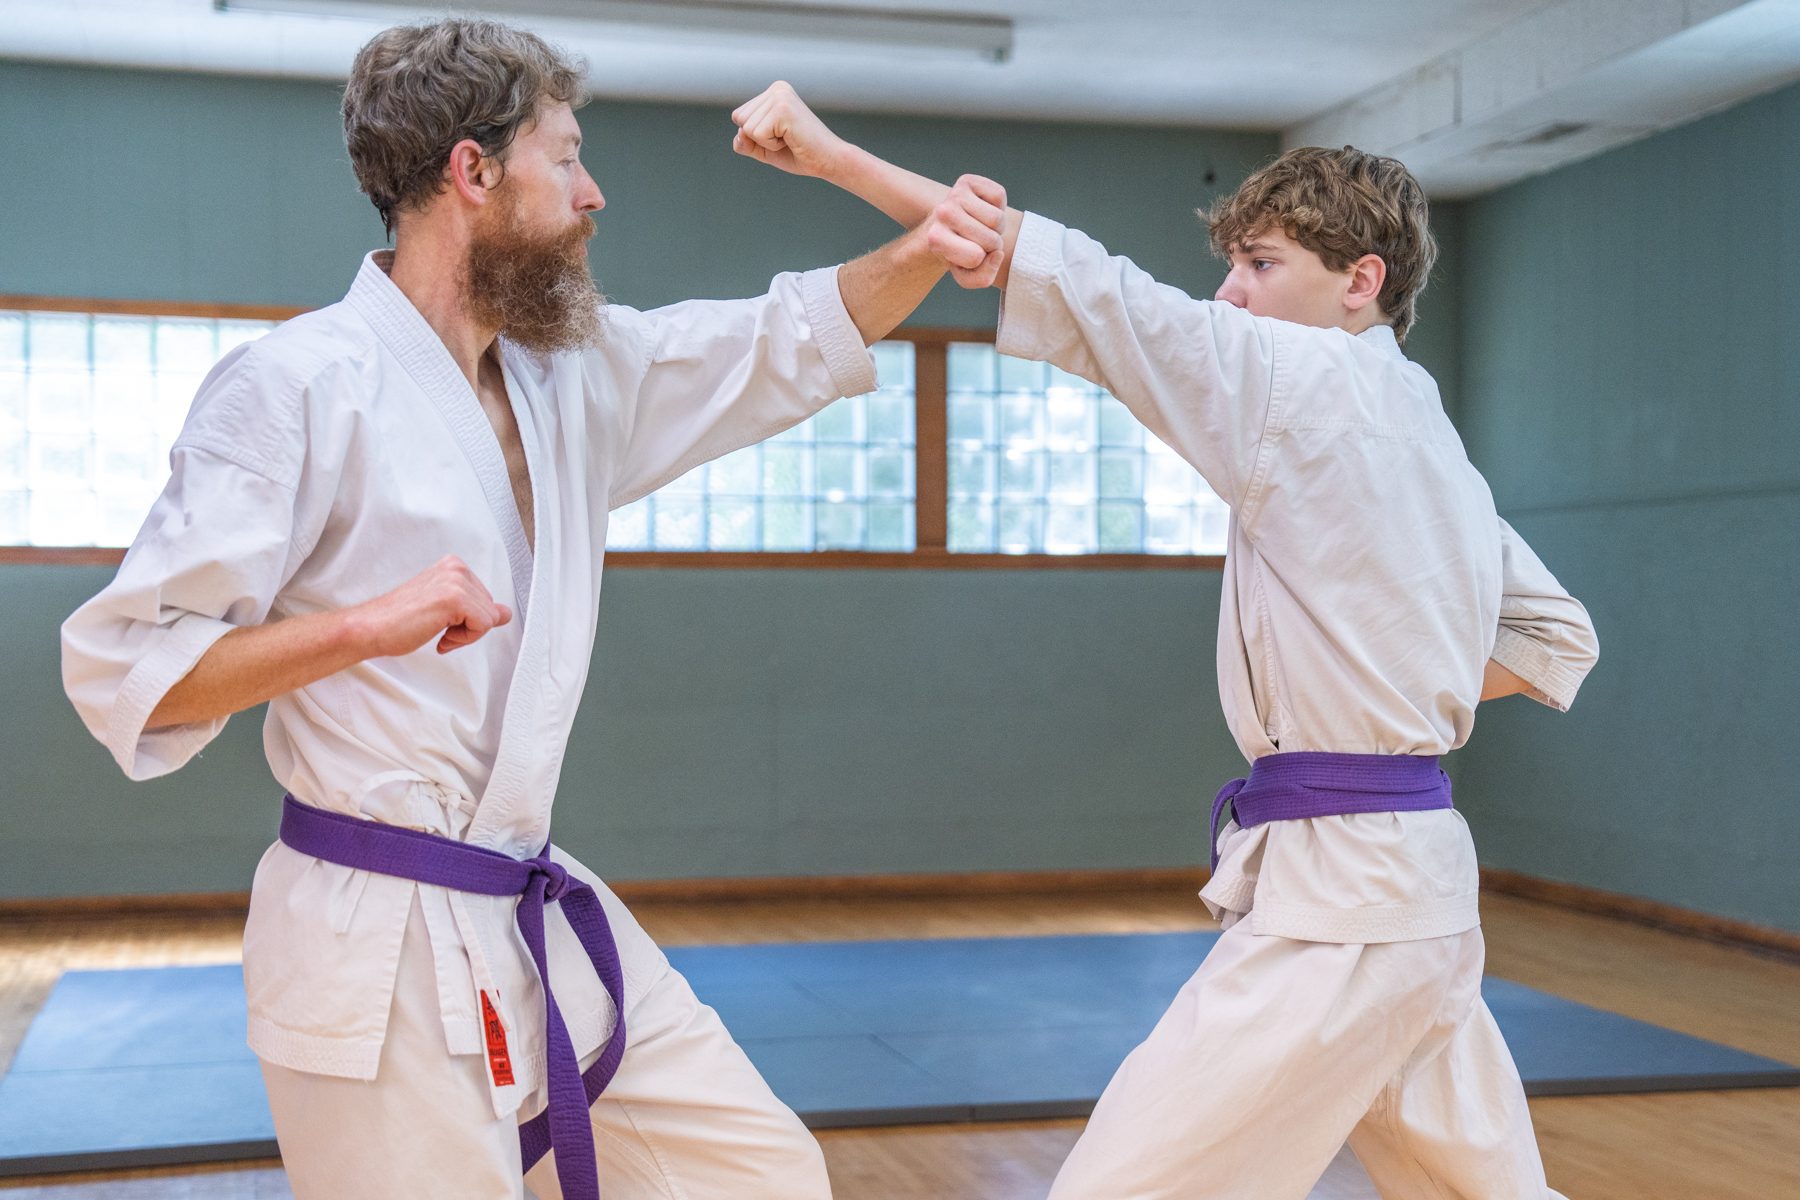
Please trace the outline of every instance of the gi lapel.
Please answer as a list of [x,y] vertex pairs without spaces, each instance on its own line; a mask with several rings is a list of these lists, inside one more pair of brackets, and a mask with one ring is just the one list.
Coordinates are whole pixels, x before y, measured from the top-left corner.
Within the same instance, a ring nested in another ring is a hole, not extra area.
[[346,298],[366,320],[433,403],[467,457],[495,519],[507,552],[518,620],[526,620],[531,591],[533,556],[525,535],[498,440],[472,388],[439,337],[377,262],[377,255],[392,252],[376,251],[367,255]]
[[[558,602],[569,603],[573,598],[554,595],[557,589],[551,587],[545,605],[534,605],[525,622],[517,665],[508,692],[498,755],[467,840],[521,857],[534,855],[544,848],[549,833],[551,788],[541,788],[541,802],[534,804],[533,782],[561,758],[563,744],[539,723],[546,691],[553,689],[549,661],[552,625],[562,620]],[[562,551],[552,475],[555,455],[543,453],[546,432],[554,441],[554,429],[540,431],[530,396],[506,361],[507,349],[502,347],[502,364],[531,479],[537,547],[526,586],[534,594],[542,594]]]

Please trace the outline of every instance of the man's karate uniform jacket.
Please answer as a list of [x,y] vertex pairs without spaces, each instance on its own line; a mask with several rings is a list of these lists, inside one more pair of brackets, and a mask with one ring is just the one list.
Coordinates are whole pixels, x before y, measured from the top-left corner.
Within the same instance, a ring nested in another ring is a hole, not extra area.
[[[537,544],[528,545],[498,441],[471,387],[433,330],[384,272],[385,251],[367,256],[344,302],[294,319],[222,360],[203,383],[171,456],[173,473],[112,583],[64,624],[64,683],[85,723],[133,780],[175,771],[222,730],[222,720],[146,730],[151,710],[219,637],[238,627],[352,606],[388,591],[456,554],[515,616],[471,645],[440,656],[433,640],[408,655],[372,659],[271,701],[264,740],[275,783],[241,798],[274,814],[283,788],[308,805],[452,837],[525,859],[545,846],[563,753],[591,661],[609,510],[639,498],[701,463],[789,428],[835,399],[875,389],[874,364],[840,298],[834,268],[777,276],[765,297],[734,301],[693,301],[645,313],[611,305],[599,348],[539,358],[501,341],[501,361],[531,476]],[[494,1000],[504,1024],[516,1083],[494,1089],[496,1116],[513,1113],[543,1080],[543,996],[514,919],[515,898],[464,894],[316,860],[276,842],[257,868],[244,950],[251,1048],[264,1060],[301,1071],[372,1080],[379,1060],[400,947],[415,892],[429,930],[449,1053],[482,1052],[479,990]],[[613,1007],[557,905],[547,913],[550,977],[579,1056],[597,1049],[613,1028]],[[667,967],[662,955],[631,919],[617,919],[628,1009]],[[562,862],[591,884],[599,880],[557,851]]]
[[[1157,436],[1193,464],[1231,510],[1217,649],[1219,686],[1225,717],[1246,760],[1286,751],[1440,756],[1468,740],[1489,658],[1525,679],[1535,700],[1566,710],[1599,651],[1589,616],[1496,512],[1488,486],[1467,458],[1428,372],[1406,359],[1387,325],[1356,335],[1255,316],[1226,302],[1193,300],[1078,232],[1028,213],[1015,245],[998,337],[999,353],[1046,361],[1109,389]],[[1221,862],[1201,896],[1227,923],[1245,916],[1255,933],[1319,942],[1373,943],[1444,937],[1477,927],[1478,865],[1464,818],[1453,810],[1320,817],[1223,830]]]

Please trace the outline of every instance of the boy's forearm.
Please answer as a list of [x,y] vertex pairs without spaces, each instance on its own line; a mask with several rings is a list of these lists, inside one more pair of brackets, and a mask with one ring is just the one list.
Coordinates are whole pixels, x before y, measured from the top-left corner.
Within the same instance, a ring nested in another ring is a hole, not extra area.
[[910,230],[930,217],[933,209],[950,193],[950,187],[894,165],[857,146],[847,144],[832,171],[827,177],[828,181],[860,198]]
[[1509,669],[1491,659],[1485,663],[1483,682],[1480,701],[1486,701],[1524,692],[1530,687],[1529,683]]
[[[860,147],[845,143],[841,154],[826,179],[875,207],[910,230],[918,227],[932,216],[935,209],[953,194],[950,187],[887,162]],[[991,285],[1004,290],[1008,283],[1012,253],[1023,222],[1023,212],[1007,206],[1002,227],[1003,249],[1000,264]]]

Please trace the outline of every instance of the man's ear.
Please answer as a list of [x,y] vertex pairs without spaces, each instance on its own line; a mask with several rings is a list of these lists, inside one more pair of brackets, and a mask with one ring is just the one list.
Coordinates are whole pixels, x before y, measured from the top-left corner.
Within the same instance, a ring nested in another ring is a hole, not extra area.
[[446,169],[449,181],[456,192],[473,205],[483,205],[488,201],[488,191],[498,183],[501,170],[498,160],[485,157],[478,143],[471,139],[464,139],[456,144],[450,151]]
[[1350,311],[1357,311],[1378,299],[1385,283],[1386,271],[1385,261],[1379,255],[1369,254],[1361,257],[1350,267],[1351,281],[1343,302]]

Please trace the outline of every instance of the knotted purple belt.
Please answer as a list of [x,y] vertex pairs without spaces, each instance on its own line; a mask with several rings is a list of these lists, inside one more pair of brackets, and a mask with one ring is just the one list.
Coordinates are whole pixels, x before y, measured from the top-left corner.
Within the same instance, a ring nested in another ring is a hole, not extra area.
[[1268,822],[1351,814],[1452,809],[1451,782],[1438,765],[1437,756],[1294,752],[1272,754],[1255,760],[1248,779],[1235,779],[1220,790],[1213,804],[1211,865],[1216,869],[1219,861],[1218,840],[1222,815],[1229,809],[1242,829]]
[[[528,1171],[554,1146],[561,1191],[570,1200],[598,1200],[597,1164],[588,1108],[615,1076],[626,1042],[622,972],[615,940],[596,892],[550,859],[548,844],[537,856],[522,862],[500,852],[414,830],[367,821],[301,804],[290,795],[285,798],[280,840],[296,851],[341,865],[480,895],[522,897],[515,914],[518,927],[532,955],[543,986],[546,1020],[546,1067],[548,1104],[545,1112],[519,1126],[523,1167]],[[558,901],[614,1004],[617,1020],[599,1059],[583,1074],[551,987],[545,948],[544,905]]]

